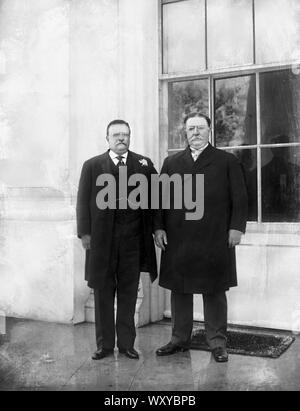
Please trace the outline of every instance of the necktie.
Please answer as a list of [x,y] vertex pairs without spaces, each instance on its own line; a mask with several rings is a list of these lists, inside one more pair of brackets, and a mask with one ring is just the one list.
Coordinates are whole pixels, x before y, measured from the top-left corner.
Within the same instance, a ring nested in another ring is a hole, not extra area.
[[124,157],[123,156],[119,156],[117,157],[118,161],[117,166],[120,167],[120,166],[124,166],[125,164],[123,160],[124,160]]
[[203,150],[198,150],[191,148],[191,153],[194,161],[196,162],[198,158],[199,157]]

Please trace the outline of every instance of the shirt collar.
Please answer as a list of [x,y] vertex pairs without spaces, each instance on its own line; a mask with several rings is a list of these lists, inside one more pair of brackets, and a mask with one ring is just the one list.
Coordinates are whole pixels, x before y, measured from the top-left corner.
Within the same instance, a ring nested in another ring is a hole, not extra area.
[[200,149],[196,149],[192,147],[190,147],[191,152],[194,153],[202,153],[209,145],[209,143],[207,143],[206,146]]
[[[118,160],[119,155],[114,152],[111,150],[109,150],[109,154],[111,158],[113,161]],[[126,153],[122,154],[123,160],[125,164],[126,164],[128,156],[128,150]]]

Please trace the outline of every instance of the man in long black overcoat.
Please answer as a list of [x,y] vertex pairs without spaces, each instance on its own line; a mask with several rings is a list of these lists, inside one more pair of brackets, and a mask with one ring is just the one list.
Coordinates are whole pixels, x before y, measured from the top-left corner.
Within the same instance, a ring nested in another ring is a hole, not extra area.
[[[86,261],[85,274],[88,286],[94,290],[97,350],[92,358],[98,360],[112,354],[115,347],[115,328],[117,335],[117,345],[120,352],[134,359],[139,359],[138,354],[134,348],[136,333],[134,319],[140,272],[149,272],[153,282],[157,276],[155,248],[153,238],[153,222],[151,209],[131,209],[126,198],[127,209],[120,205],[122,199],[118,197],[119,189],[119,167],[126,167],[128,179],[135,174],[143,174],[147,179],[150,187],[151,174],[157,174],[152,162],[149,158],[129,151],[130,139],[130,125],[122,120],[115,120],[107,127],[107,139],[110,149],[105,153],[86,161],[83,166],[79,186],[77,204],[77,223],[78,235],[86,251]],[[117,200],[114,207],[99,209],[98,197],[99,193],[104,187],[97,186],[98,177],[108,175],[115,177]],[[116,324],[114,306],[115,300],[117,294],[117,307]]]
[[204,314],[207,341],[217,362],[226,362],[228,358],[226,347],[227,317],[227,304],[226,291],[237,285],[235,246],[239,244],[246,228],[247,214],[247,196],[245,182],[239,162],[233,154],[214,148],[209,142],[212,121],[207,117],[196,113],[188,116],[185,122],[188,144],[186,150],[169,157],[164,162],[161,173],[171,176],[175,174],[181,175],[190,174],[194,177],[198,174],[204,175],[204,217],[196,221],[187,221],[185,208],[180,209],[161,210],[156,216],[155,222],[156,234],[155,239],[157,246],[163,250],[162,254],[160,274],[160,285],[165,288],[171,290],[172,334],[171,342],[157,351],[157,355],[167,355],[186,350],[190,347],[193,324],[193,294],[203,294]]

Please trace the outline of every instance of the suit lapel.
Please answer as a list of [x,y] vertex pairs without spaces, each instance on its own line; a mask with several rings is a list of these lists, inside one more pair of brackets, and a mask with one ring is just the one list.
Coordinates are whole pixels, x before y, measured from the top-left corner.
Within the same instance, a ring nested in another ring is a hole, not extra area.
[[109,154],[109,151],[107,151],[104,155],[103,161],[101,163],[102,168],[102,172],[106,174],[115,174],[116,168],[116,167],[114,163]]
[[135,174],[136,173],[138,172],[137,167],[137,162],[134,155],[131,151],[128,151],[127,164],[128,165],[126,166],[131,165],[132,168]]
[[135,174],[146,174],[147,170],[147,167],[142,167],[142,166],[139,159],[141,157],[139,157],[134,153],[130,151],[128,153],[128,161],[131,161],[132,166]]
[[[108,150],[103,156],[99,162],[98,164],[100,169],[99,171],[103,173],[110,174],[115,174],[118,169],[115,165],[109,154]],[[133,169],[134,173],[140,173],[143,171],[137,157],[130,151],[128,151],[127,164],[127,166],[131,165]]]

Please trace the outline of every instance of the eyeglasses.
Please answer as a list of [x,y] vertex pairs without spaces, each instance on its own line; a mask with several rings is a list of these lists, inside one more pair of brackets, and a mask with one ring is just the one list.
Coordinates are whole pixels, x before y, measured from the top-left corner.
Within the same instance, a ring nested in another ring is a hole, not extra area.
[[116,139],[119,138],[123,137],[121,138],[129,138],[130,136],[130,134],[128,133],[115,133],[110,136]]

